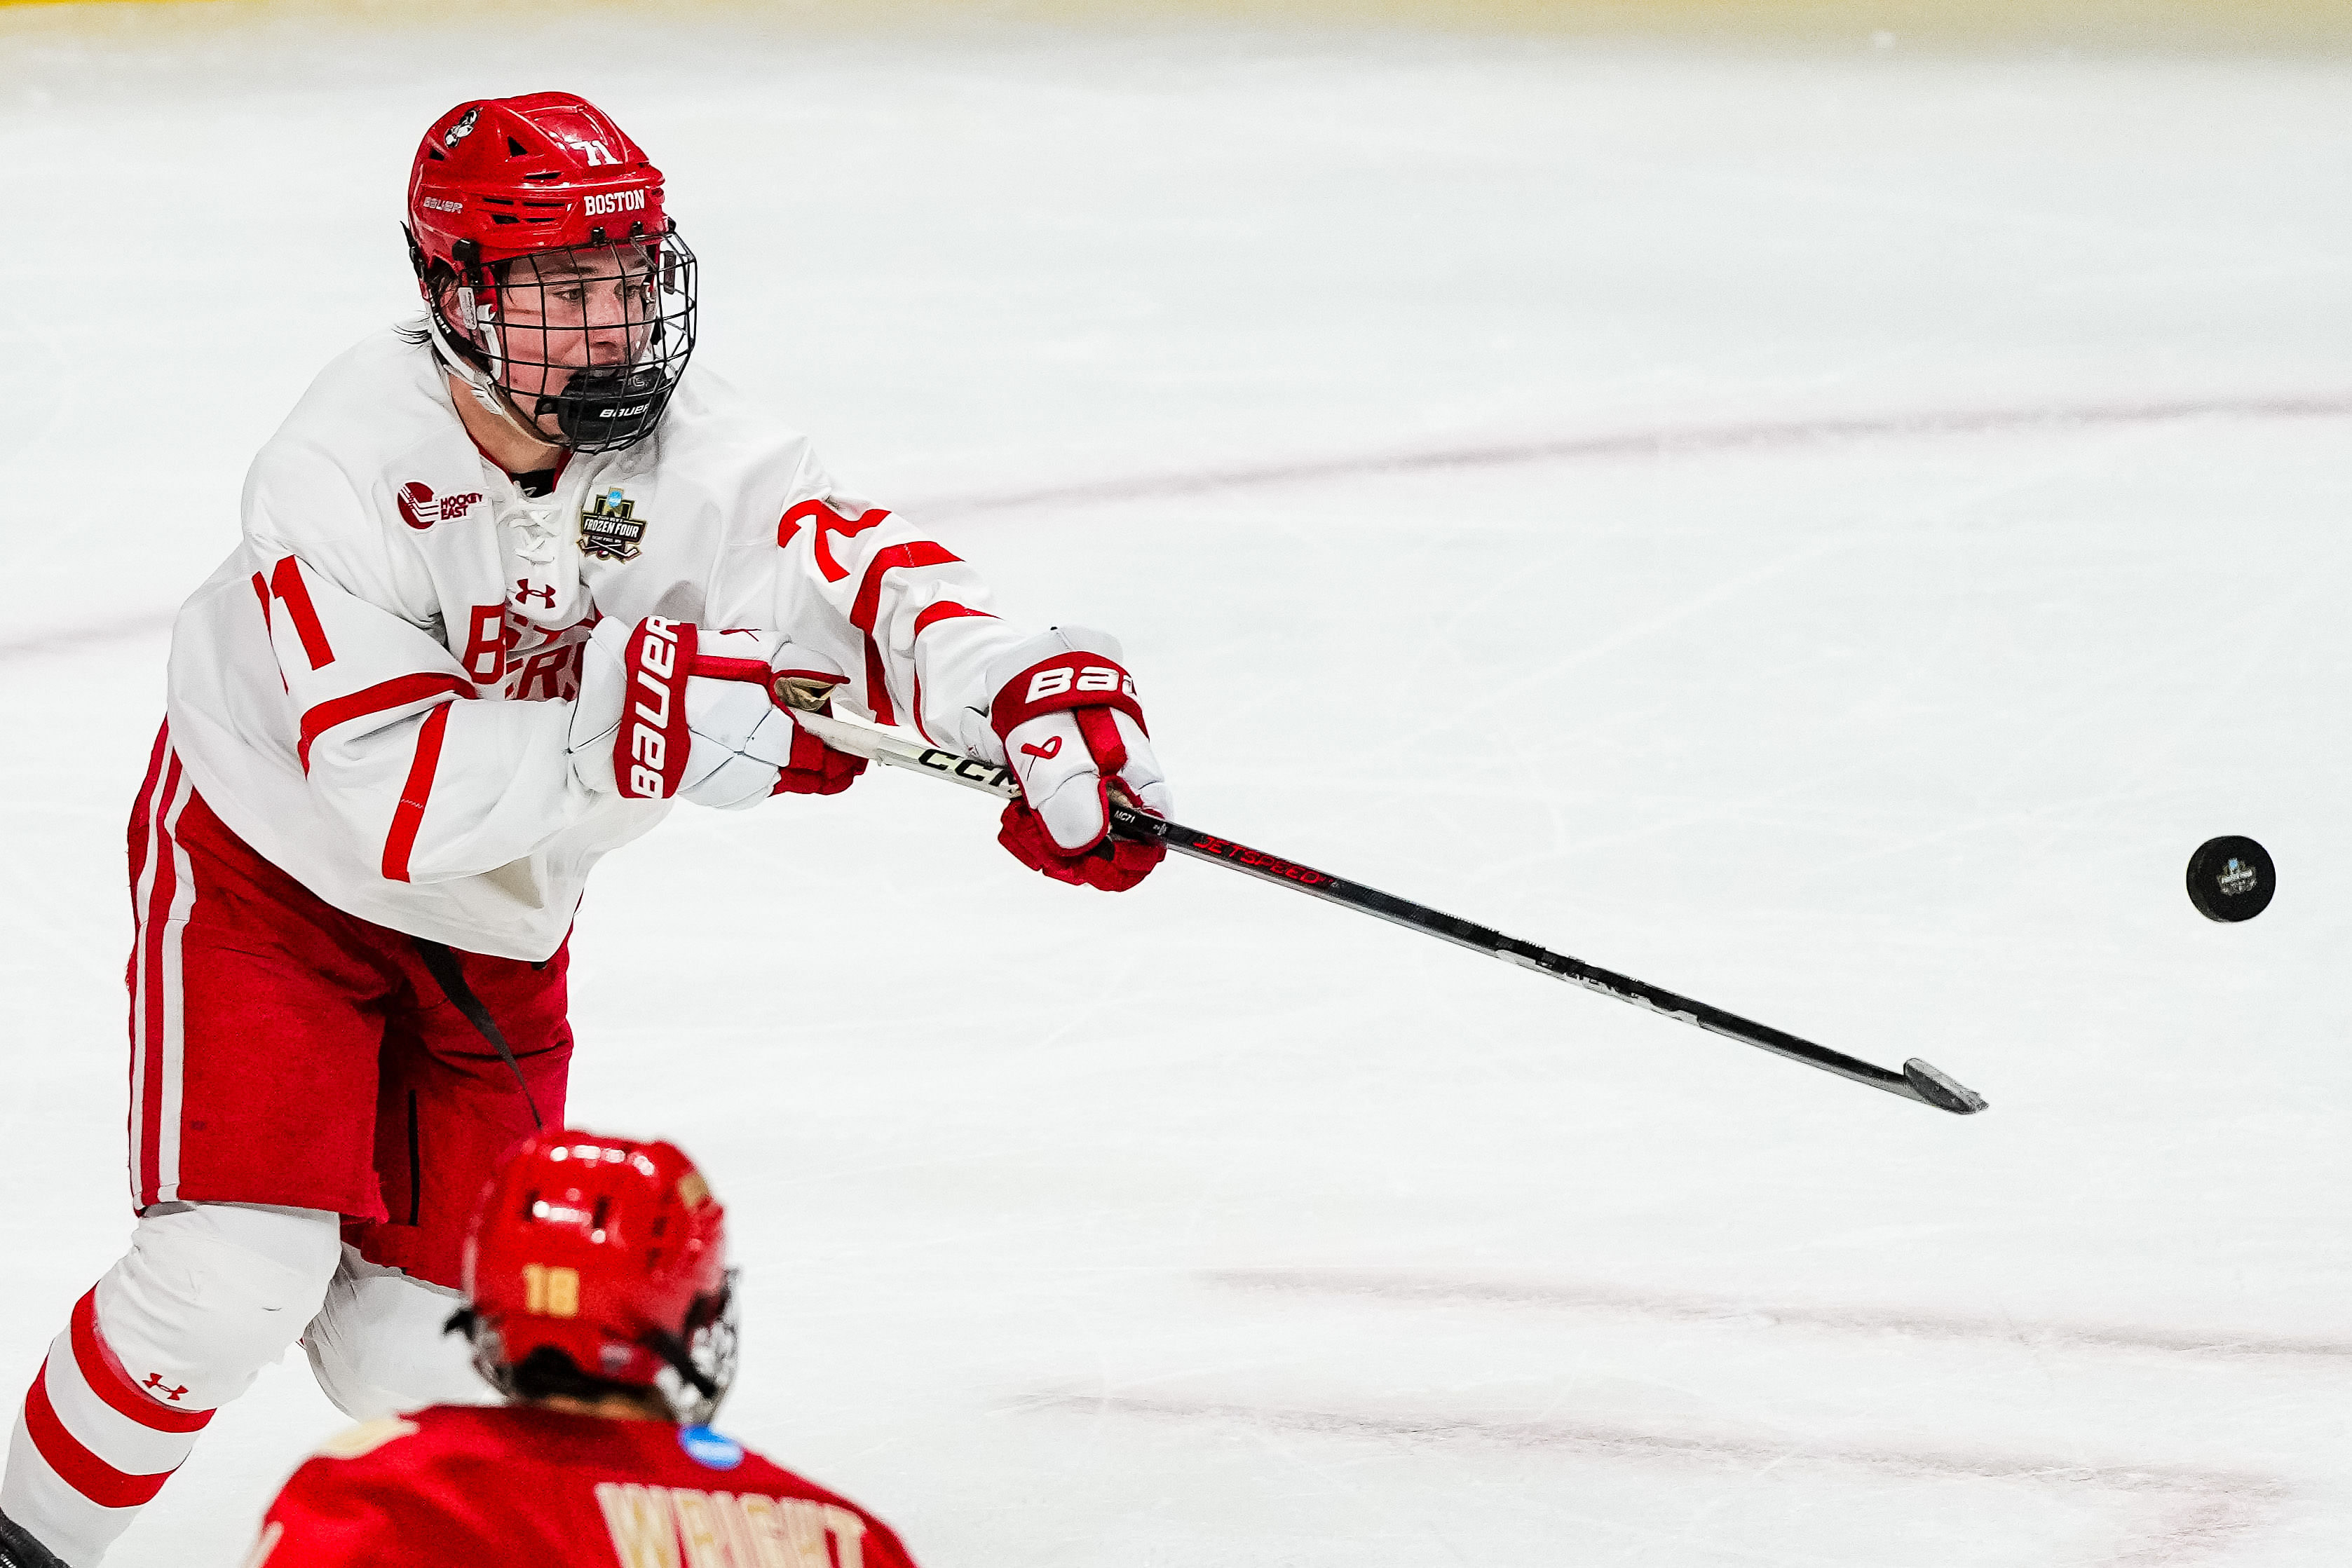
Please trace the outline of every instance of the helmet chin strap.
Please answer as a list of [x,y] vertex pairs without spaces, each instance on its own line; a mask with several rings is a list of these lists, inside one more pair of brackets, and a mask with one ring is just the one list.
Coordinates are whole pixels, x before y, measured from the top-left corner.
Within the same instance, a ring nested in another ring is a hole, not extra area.
[[567,444],[560,436],[554,438],[521,416],[502,388],[486,374],[449,340],[438,308],[427,308],[427,325],[437,356],[448,371],[465,382],[475,402],[486,411],[505,422],[513,432],[540,445],[561,448]]

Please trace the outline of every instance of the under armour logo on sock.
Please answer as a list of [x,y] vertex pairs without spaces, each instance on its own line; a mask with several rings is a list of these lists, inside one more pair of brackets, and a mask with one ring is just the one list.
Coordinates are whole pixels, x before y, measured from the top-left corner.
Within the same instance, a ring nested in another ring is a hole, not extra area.
[[161,1398],[174,1402],[178,1401],[190,1390],[184,1385],[167,1389],[163,1386],[164,1380],[161,1373],[151,1373],[142,1386]]

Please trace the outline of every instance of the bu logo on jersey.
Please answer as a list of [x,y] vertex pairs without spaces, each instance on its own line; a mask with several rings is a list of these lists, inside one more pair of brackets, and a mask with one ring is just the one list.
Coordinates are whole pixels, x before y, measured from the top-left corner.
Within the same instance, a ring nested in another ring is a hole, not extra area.
[[629,560],[637,556],[648,520],[635,516],[635,503],[626,497],[619,487],[615,487],[595,497],[593,505],[582,511],[580,540],[583,549],[591,556],[612,560]]
[[425,530],[442,521],[454,521],[461,518],[483,498],[480,492],[456,494],[436,499],[432,488],[419,482],[409,482],[396,491],[396,504],[404,521],[413,529]]

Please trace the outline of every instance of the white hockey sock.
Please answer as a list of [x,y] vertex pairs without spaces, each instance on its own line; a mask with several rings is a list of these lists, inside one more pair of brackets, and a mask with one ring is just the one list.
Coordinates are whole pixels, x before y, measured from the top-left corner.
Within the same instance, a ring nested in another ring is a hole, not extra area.
[[354,1421],[371,1421],[432,1404],[498,1404],[499,1397],[473,1368],[471,1343],[445,1328],[453,1313],[465,1304],[462,1293],[412,1278],[400,1270],[367,1262],[355,1248],[345,1246],[342,1263],[326,1294],[324,1304],[302,1334],[303,1343],[321,1390]]
[[278,1357],[316,1310],[341,1250],[336,1217],[322,1212],[207,1204],[142,1218],[131,1250],[77,1305],[20,1407],[0,1489],[0,1510],[73,1568],[91,1568],[187,1456],[216,1406],[244,1391],[262,1365]]

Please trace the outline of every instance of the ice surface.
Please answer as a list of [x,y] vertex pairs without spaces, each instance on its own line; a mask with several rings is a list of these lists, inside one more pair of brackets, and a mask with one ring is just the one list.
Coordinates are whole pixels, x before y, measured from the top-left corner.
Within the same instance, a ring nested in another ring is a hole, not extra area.
[[[579,85],[654,148],[707,272],[707,357],[815,433],[839,470],[937,523],[1024,616],[1109,625],[1127,639],[1185,818],[1886,1063],[1920,1054],[1990,1097],[1986,1116],[1950,1118],[1211,868],[1179,863],[1117,903],[1029,877],[993,847],[986,802],[897,774],[744,818],[690,812],[604,869],[577,932],[576,1120],[682,1139],[726,1197],[750,1291],[746,1372],[728,1425],[897,1521],[927,1564],[2337,1564],[2352,1551],[2347,758],[2352,69],[2300,64],[1696,56],[1507,38],[1165,30],[797,35],[740,22],[420,25],[188,13],[0,22],[7,478],[0,1110],[0,1369],[12,1391],[122,1239],[122,828],[160,704],[163,616],[229,543],[242,466],[319,363],[407,308],[395,204],[417,128],[460,96]],[[226,1413],[111,1561],[128,1568],[235,1562],[275,1481],[338,1422],[296,1355]],[[2187,855],[2221,831],[2269,846],[2282,891],[2260,921],[2213,926],[2183,896]]]

